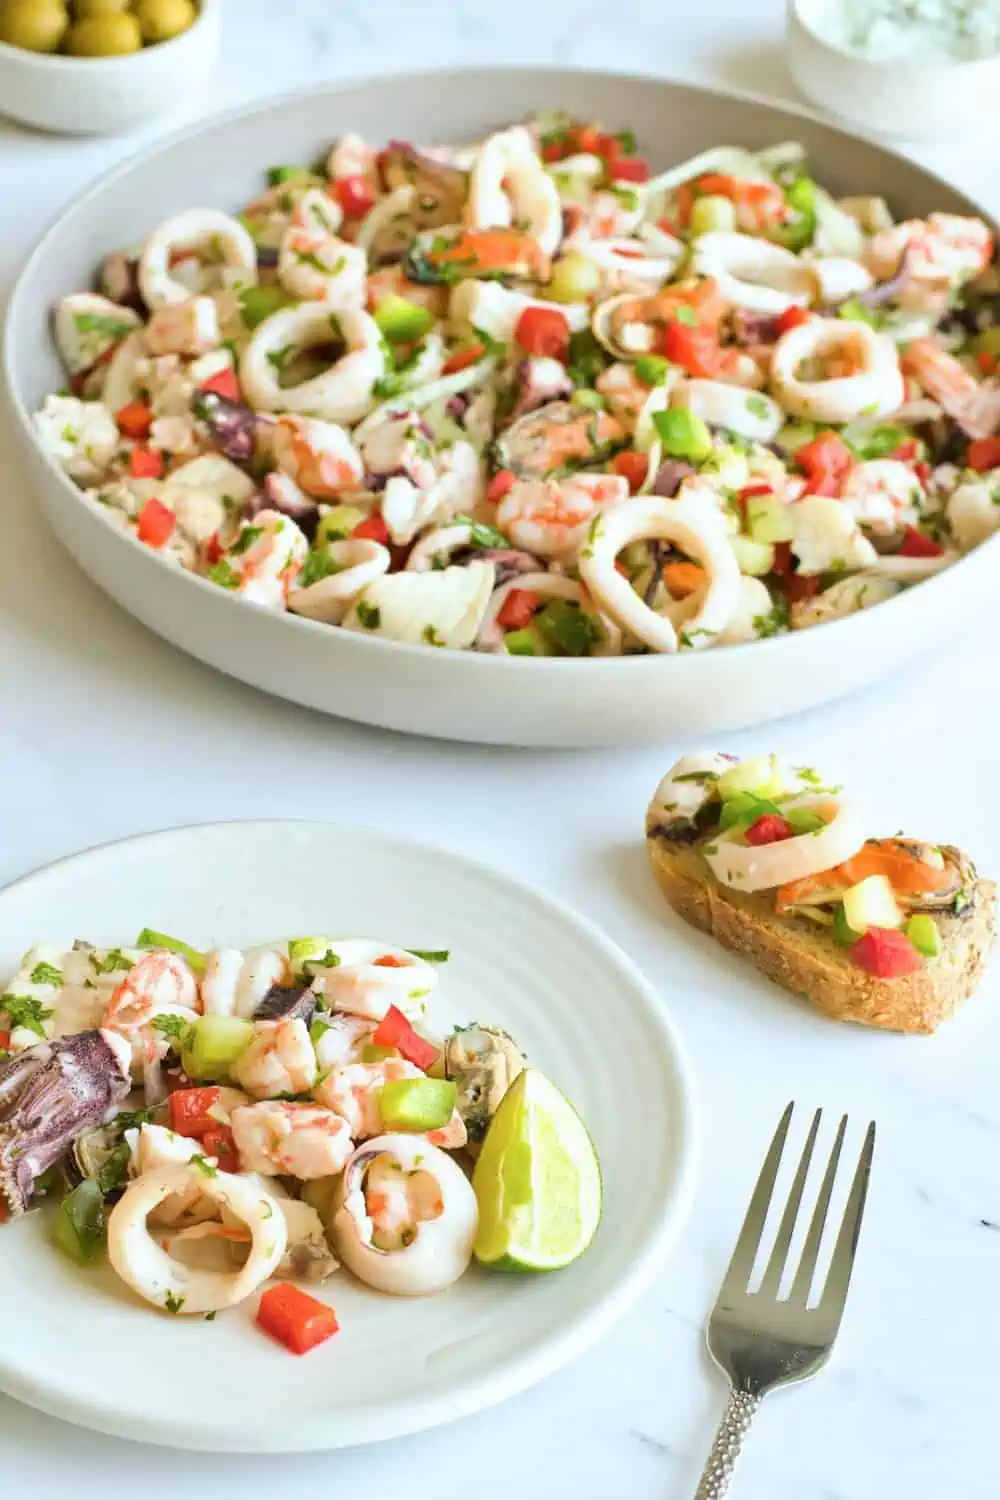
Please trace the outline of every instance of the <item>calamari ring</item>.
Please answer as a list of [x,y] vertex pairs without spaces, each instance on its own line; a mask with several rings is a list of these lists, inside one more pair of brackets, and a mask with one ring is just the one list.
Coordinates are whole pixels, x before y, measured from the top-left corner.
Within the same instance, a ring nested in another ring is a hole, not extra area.
[[744,830],[737,827],[721,831],[703,852],[706,862],[720,883],[737,890],[750,893],[771,889],[831,870],[858,852],[865,842],[866,834],[862,818],[853,806],[827,794],[801,796],[784,805],[789,808],[814,813],[823,819],[823,828],[766,845],[749,845],[743,842]]
[[579,553],[580,574],[595,600],[621,627],[655,651],[673,654],[680,644],[673,623],[646,604],[614,566],[618,554],[633,541],[653,539],[668,540],[702,565],[709,580],[695,612],[683,625],[682,643],[696,649],[711,645],[726,626],[739,601],[740,572],[720,518],[691,492],[674,500],[652,495],[634,497],[599,515]]
[[[840,319],[822,319],[817,317],[786,332],[774,347],[771,364],[771,385],[775,396],[786,411],[804,419],[837,424],[846,423],[862,415],[883,416],[895,411],[904,402],[905,390],[897,352],[893,342],[864,323]],[[857,372],[820,381],[800,380],[795,373],[805,360],[836,355],[848,358]]]
[[693,242],[691,260],[692,270],[700,275],[714,278],[721,293],[731,304],[752,312],[778,315],[791,307],[807,305],[812,299],[816,285],[815,273],[788,249],[756,237],[735,232],[711,231],[700,236]]
[[156,229],[145,244],[138,262],[138,283],[144,300],[152,312],[167,304],[188,300],[192,295],[191,289],[170,274],[171,254],[178,249],[196,249],[209,243],[221,253],[227,265],[241,272],[246,285],[257,282],[257,251],[252,237],[240,222],[227,213],[214,209],[191,209],[167,219]]
[[[284,1254],[287,1241],[286,1222],[275,1200],[255,1180],[193,1165],[175,1165],[147,1172],[133,1182],[113,1209],[108,1219],[108,1252],[114,1270],[138,1294],[160,1309],[185,1314],[204,1314],[237,1305],[272,1275]],[[192,1186],[241,1221],[252,1234],[249,1256],[243,1268],[231,1273],[190,1268],[173,1259],[151,1234],[147,1222],[150,1213],[172,1195],[188,1192]]]
[[339,624],[358,596],[376,579],[388,571],[392,557],[387,547],[373,540],[347,539],[329,544],[327,552],[340,571],[307,586],[290,592],[288,599],[289,610],[305,617],[331,624]]
[[358,309],[342,309],[334,316],[348,350],[331,368],[297,386],[281,387],[276,366],[287,351],[329,342],[332,334],[330,309],[320,304],[304,303],[277,312],[260,324],[243,353],[240,362],[240,381],[246,399],[256,410],[297,412],[341,423],[356,423],[374,407],[374,385],[385,373],[386,357],[381,334],[372,316]]
[[488,137],[481,147],[470,176],[467,218],[471,227],[497,227],[520,223],[547,255],[555,254],[563,237],[562,209],[556,185],[546,171],[534,148],[530,134],[523,126],[516,126]]
[[712,426],[723,428],[751,441],[767,443],[775,438],[784,424],[785,418],[782,409],[772,398],[757,391],[750,392],[746,387],[726,381],[692,378],[683,383],[676,392],[673,405],[688,409]]

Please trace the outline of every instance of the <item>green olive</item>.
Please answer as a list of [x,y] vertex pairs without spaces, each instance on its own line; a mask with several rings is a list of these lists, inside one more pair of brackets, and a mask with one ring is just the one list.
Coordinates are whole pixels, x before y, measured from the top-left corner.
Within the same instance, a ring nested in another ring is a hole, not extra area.
[[73,7],[75,16],[80,19],[95,15],[105,15],[129,10],[130,0],[73,0]]
[[100,57],[133,53],[141,49],[142,39],[138,21],[133,15],[123,13],[90,16],[73,23],[66,40],[66,52],[79,57]]
[[196,8],[191,0],[140,0],[136,8],[144,41],[150,45],[169,40],[187,30],[196,20]]
[[61,0],[15,0],[0,10],[0,41],[10,45],[41,53],[54,52],[60,47],[69,24],[69,18]]

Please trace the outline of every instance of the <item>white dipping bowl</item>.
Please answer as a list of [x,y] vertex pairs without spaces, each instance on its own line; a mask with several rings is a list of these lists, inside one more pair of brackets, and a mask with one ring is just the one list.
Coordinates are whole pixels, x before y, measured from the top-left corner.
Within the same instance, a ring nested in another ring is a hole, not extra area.
[[221,0],[198,0],[198,17],[188,30],[174,38],[128,55],[92,58],[37,53],[0,43],[0,113],[47,132],[98,136],[128,130],[175,108],[205,80],[214,64],[219,42]]
[[800,90],[822,109],[869,132],[893,138],[915,140],[981,130],[984,122],[994,117],[1000,92],[1000,55],[961,61],[942,55],[939,61],[908,63],[899,59],[873,60],[860,56],[826,37],[825,18],[842,6],[843,0],[787,0],[787,53],[790,70]]
[[268,692],[334,715],[389,728],[450,739],[530,746],[587,746],[717,734],[799,711],[846,694],[929,652],[950,634],[969,630],[980,604],[996,592],[1000,536],[940,575],[881,605],[841,621],[755,643],[666,656],[585,659],[521,658],[404,644],[268,611],[178,568],[114,527],[40,449],[30,416],[65,380],[51,339],[51,309],[64,294],[87,288],[104,253],[143,239],[163,218],[195,203],[234,209],[257,194],[268,164],[311,160],[339,134],[353,130],[370,140],[466,141],[541,107],[560,107],[615,129],[633,126],[657,169],[724,141],[758,148],[791,138],[802,140],[818,177],[836,194],[884,194],[902,218],[937,209],[962,214],[983,210],[919,166],[797,110],[660,80],[572,70],[495,69],[390,77],[301,94],[191,128],[126,163],[78,198],[34,250],[11,297],[4,337],[5,370],[28,480],[58,538],[91,577],[141,623],[200,660]]

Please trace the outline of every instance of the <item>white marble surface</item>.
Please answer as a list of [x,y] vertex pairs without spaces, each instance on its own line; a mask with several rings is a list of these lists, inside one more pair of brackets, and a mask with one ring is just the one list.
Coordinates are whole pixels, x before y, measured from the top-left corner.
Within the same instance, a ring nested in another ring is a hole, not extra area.
[[[541,1500],[659,1500],[690,1495],[723,1400],[723,1385],[706,1361],[701,1331],[770,1130],[789,1097],[879,1119],[880,1145],[861,1260],[841,1345],[828,1372],[765,1408],[735,1493],[746,1500],[936,1500],[993,1495],[994,1349],[1000,1338],[1000,1107],[996,1084],[1000,971],[963,1015],[933,1041],[892,1039],[834,1028],[790,1002],[666,916],[646,874],[639,838],[644,804],[672,749],[564,755],[452,747],[351,728],[265,698],[185,659],[134,625],[78,574],[36,517],[0,441],[0,881],[90,843],[181,822],[254,815],[345,817],[403,827],[528,873],[604,924],[660,985],[690,1044],[704,1094],[704,1170],[689,1232],[644,1303],[578,1365],[497,1411],[406,1442],[329,1457],[238,1459],[151,1450],[75,1430],[0,1398],[0,1476],[9,1497],[163,1500],[181,1493],[262,1499],[278,1489],[311,1500],[331,1493]],[[228,0],[222,66],[203,111],[327,78],[424,65],[496,60],[617,66],[792,94],[781,60],[780,0],[717,0],[700,8],[678,0],[548,0],[378,0]],[[777,745],[856,784],[884,831],[903,826],[966,845],[990,869],[1000,868],[1000,804],[994,791],[995,644],[970,640],[864,696],[731,743],[735,751]],[[61,142],[0,125],[0,287],[4,294],[27,247],[76,188],[143,141]],[[923,148],[923,160],[989,195],[996,145],[985,139],[973,146]]]

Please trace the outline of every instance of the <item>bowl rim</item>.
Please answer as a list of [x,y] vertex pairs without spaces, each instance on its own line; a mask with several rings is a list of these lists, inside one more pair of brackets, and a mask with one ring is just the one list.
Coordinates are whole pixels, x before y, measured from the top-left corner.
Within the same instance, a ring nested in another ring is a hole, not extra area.
[[[0,41],[0,65],[10,64],[36,68],[40,71],[67,72],[75,69],[81,77],[97,65],[119,71],[132,67],[147,66],[140,60],[152,55],[160,57],[174,52],[178,47],[203,32],[211,19],[221,13],[221,0],[195,0],[196,16],[192,24],[179,34],[162,42],[142,46],[138,52],[104,56],[74,56],[59,52],[43,53]],[[74,207],[86,195],[86,191],[75,196],[67,208]],[[103,174],[98,182],[103,182],[109,174]]]
[[946,77],[958,71],[1000,65],[1000,47],[983,57],[953,58],[942,56],[940,60],[911,62],[889,58],[883,59],[867,57],[823,34],[806,13],[810,5],[810,0],[787,0],[788,18],[797,23],[813,42],[831,54],[873,74],[904,73],[911,78],[926,79],[933,77]]
[[[570,69],[505,63],[497,66],[462,66],[366,75],[289,90],[190,122],[132,153],[74,195],[47,226],[18,268],[3,320],[3,372],[11,405],[24,443],[56,479],[64,495],[82,505],[107,532],[109,546],[121,545],[121,559],[134,555],[182,577],[185,585],[208,591],[215,600],[223,592],[204,577],[177,566],[130,535],[111,526],[97,505],[63,472],[37,441],[32,417],[21,398],[14,372],[16,337],[25,277],[58,238],[63,220],[121,178],[157,159],[158,155],[221,128],[292,105],[376,87],[387,88],[417,79],[446,90],[449,80],[482,78],[486,98],[490,81],[500,76],[536,76],[540,79],[571,72],[576,80],[652,83],[660,88],[735,100],[817,124],[848,142],[864,144],[917,170],[945,193],[960,193],[993,225],[997,220],[979,202],[934,171],[798,102],[776,101],[756,91],[725,88],[618,69]],[[417,661],[493,663],[485,670],[529,673],[586,671],[591,681],[597,671],[638,674],[660,672],[669,661],[675,674],[697,670],[697,662],[717,655],[753,651],[758,662],[805,652],[815,630],[837,630],[836,642],[846,650],[867,637],[870,611],[862,611],[811,628],[700,651],[640,654],[620,657],[558,657],[524,658],[497,652],[449,650],[350,631],[284,611],[280,614],[239,596],[225,595],[228,605],[273,617],[287,629],[317,633],[342,642],[345,636],[377,664],[378,654],[405,655]],[[956,594],[955,577],[970,584],[1000,552],[999,532],[965,554],[946,569],[878,604],[877,611],[892,609],[900,627],[925,609],[921,601],[928,585],[938,585],[934,597],[944,602],[946,585]],[[221,0],[199,0],[202,5],[217,6]],[[129,63],[138,54],[112,61]]]

